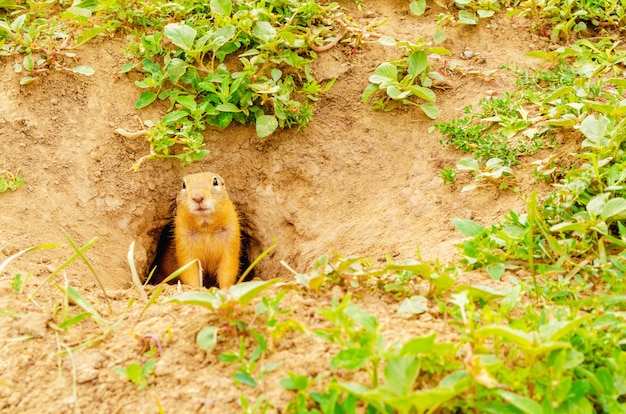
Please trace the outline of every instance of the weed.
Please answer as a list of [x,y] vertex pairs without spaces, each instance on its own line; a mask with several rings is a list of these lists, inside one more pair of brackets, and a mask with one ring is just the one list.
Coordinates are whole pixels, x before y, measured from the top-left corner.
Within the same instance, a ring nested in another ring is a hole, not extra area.
[[[431,89],[434,80],[440,80],[444,78],[438,73],[431,70],[428,59],[428,55],[433,53],[446,55],[451,53],[446,49],[429,47],[421,38],[414,43],[409,41],[398,41],[388,36],[384,36],[379,39],[380,43],[386,46],[401,47],[404,52],[404,58],[386,62],[380,64],[369,78],[370,85],[364,91],[362,95],[362,102],[366,103],[380,91],[384,91],[384,96],[375,102],[375,106],[380,109],[388,109],[390,102],[401,102],[405,104],[418,105],[425,115],[432,119],[439,117],[439,111],[435,104],[436,96]],[[415,99],[424,103],[416,103]]]
[[527,129],[534,123],[527,118],[527,112],[523,107],[523,98],[518,94],[505,93],[502,97],[496,98],[483,99],[479,102],[482,108],[482,113],[473,113],[473,107],[466,107],[464,111],[470,115],[445,122],[436,123],[435,127],[445,138],[440,142],[444,145],[451,145],[463,151],[472,153],[479,162],[497,158],[501,160],[506,167],[520,163],[519,157],[523,155],[531,155],[547,145],[543,137],[546,131],[536,131]]
[[0,170],[0,192],[15,191],[24,184],[25,180],[17,175],[8,171],[4,170]]
[[[266,8],[264,2],[227,1],[215,2],[183,23],[168,23],[163,29],[143,38],[141,44],[134,47],[136,57],[142,58],[141,67],[146,76],[135,84],[144,90],[136,104],[137,109],[147,106],[157,100],[170,100],[170,112],[151,126],[148,135],[152,153],[138,161],[136,168],[145,159],[160,157],[175,157],[185,164],[201,159],[209,152],[203,148],[204,132],[209,126],[225,128],[234,121],[243,124],[254,124],[259,138],[266,138],[278,128],[305,127],[313,116],[311,102],[332,85],[320,86],[309,74],[307,68],[315,57],[315,50],[329,37],[341,38],[333,31],[342,20],[337,4],[322,5],[312,1],[301,2],[287,1],[282,7]],[[124,73],[135,66],[124,66]]]
[[475,179],[479,184],[472,184],[463,187],[462,192],[473,190],[482,185],[484,185],[484,182],[495,184],[501,189],[509,188],[510,184],[509,179],[513,174],[513,170],[504,164],[504,161],[498,158],[491,158],[485,163],[484,168],[481,168],[478,162],[470,157],[459,161],[457,165],[457,170],[471,173],[475,175]]
[[388,263],[382,268],[378,269],[374,268],[369,260],[359,257],[343,257],[336,253],[331,256],[325,255],[317,259],[310,274],[302,274],[295,271],[283,262],[282,264],[295,274],[296,279],[299,283],[316,292],[326,283],[339,285],[357,291],[381,291],[386,292],[396,297],[410,297],[419,293],[418,283],[423,280],[428,281],[428,289],[426,296],[438,295],[450,289],[454,284],[456,269],[451,266],[442,265],[438,260],[433,262],[422,262],[418,251],[418,260],[406,260],[400,263],[394,263],[391,257],[387,257]]
[[[90,67],[82,65],[72,67],[67,64],[77,55],[72,50],[108,29],[106,25],[90,24],[88,20],[92,13],[88,8],[74,7],[66,9],[57,17],[48,5],[33,5],[26,3],[24,8],[20,8],[15,14],[0,16],[0,55],[24,54],[22,62],[14,65],[15,72],[20,73],[25,70],[27,74],[19,82],[23,85],[36,81],[38,75],[52,69],[69,71],[89,76],[96,72]],[[11,16],[15,16],[12,21],[7,19]]]
[[445,184],[451,184],[455,182],[456,182],[456,173],[455,169],[451,168],[444,168],[440,173],[439,175],[442,179]]
[[29,279],[32,277],[32,273],[28,273],[24,278],[21,273],[16,273],[11,284],[13,291],[20,294],[23,293],[25,288],[28,283]]
[[113,368],[115,371],[125,376],[127,379],[135,384],[140,391],[148,387],[150,383],[154,380],[154,372],[156,360],[152,358],[147,360],[144,364],[138,363],[132,363],[124,367],[117,366]]
[[538,31],[542,34],[549,35],[552,41],[557,41],[561,39],[568,41],[573,37],[585,30],[590,26],[604,30],[609,29],[620,29],[626,20],[626,9],[623,3],[617,0],[611,0],[603,2],[597,1],[544,0],[526,0],[513,7],[508,11],[507,16],[530,16],[533,20]]
[[274,371],[280,364],[280,363],[266,365],[264,361],[267,350],[267,343],[264,337],[260,334],[254,331],[250,331],[257,344],[248,357],[247,352],[247,348],[243,337],[239,337],[239,352],[228,351],[219,355],[218,360],[222,362],[233,363],[238,363],[237,368],[233,375],[235,383],[247,385],[254,388],[260,385],[262,389],[265,376],[270,372]]

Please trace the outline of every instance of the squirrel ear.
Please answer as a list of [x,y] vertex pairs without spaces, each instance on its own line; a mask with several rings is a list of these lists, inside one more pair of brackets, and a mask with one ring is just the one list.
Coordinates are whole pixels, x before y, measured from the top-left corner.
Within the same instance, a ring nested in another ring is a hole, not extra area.
[[186,189],[186,183],[184,179],[182,182],[182,189]]

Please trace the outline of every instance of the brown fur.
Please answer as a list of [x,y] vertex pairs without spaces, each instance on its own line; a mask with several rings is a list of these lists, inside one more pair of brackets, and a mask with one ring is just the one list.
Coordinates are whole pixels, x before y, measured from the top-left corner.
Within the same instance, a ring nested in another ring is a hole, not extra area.
[[189,175],[184,178],[184,186],[177,199],[177,206],[174,224],[175,253],[179,268],[195,259],[199,260],[200,266],[192,266],[180,275],[180,280],[185,284],[196,287],[200,287],[202,274],[200,270],[216,276],[218,286],[222,289],[232,286],[236,281],[238,275],[241,238],[238,216],[234,206],[227,193],[224,180],[217,174],[207,172]]

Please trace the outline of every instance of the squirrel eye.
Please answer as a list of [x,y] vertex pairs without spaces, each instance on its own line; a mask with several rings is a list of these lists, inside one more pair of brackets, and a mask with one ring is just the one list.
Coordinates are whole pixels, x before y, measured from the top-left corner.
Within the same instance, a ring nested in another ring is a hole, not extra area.
[[182,182],[182,189],[186,189],[186,183],[184,179]]
[[218,186],[218,182],[217,177],[213,177],[213,186]]

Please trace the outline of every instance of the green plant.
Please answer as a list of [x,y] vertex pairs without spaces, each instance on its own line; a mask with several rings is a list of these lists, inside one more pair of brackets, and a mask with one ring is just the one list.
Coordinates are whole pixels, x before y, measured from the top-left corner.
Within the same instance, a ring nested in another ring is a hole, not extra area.
[[21,273],[17,273],[14,277],[11,286],[14,292],[19,293],[23,293],[24,289],[32,275],[32,273],[29,273],[23,278]]
[[484,98],[480,100],[481,112],[474,112],[471,106],[465,108],[466,116],[449,121],[436,123],[435,127],[444,137],[441,144],[455,146],[463,151],[472,153],[479,162],[494,158],[498,158],[502,160],[505,166],[518,165],[520,156],[533,154],[543,147],[550,146],[543,138],[547,131],[528,128],[539,120],[528,119],[528,112],[524,107],[525,102],[521,93],[506,93],[500,97]]
[[451,184],[455,182],[456,180],[456,173],[455,169],[451,168],[445,168],[440,172],[439,176],[443,179],[444,184]]
[[[436,96],[431,88],[434,80],[441,80],[442,76],[438,73],[431,70],[428,59],[428,54],[436,53],[446,55],[451,53],[446,49],[429,47],[421,38],[414,43],[409,41],[398,41],[388,36],[384,36],[379,39],[380,43],[386,46],[401,47],[405,53],[403,58],[381,63],[369,78],[370,85],[364,91],[362,95],[362,103],[370,101],[379,91],[384,91],[384,96],[373,103],[375,108],[388,109],[391,102],[400,102],[404,104],[418,105],[425,115],[432,119],[439,117],[439,109],[435,106]],[[424,103],[416,103],[415,99]]]
[[[235,318],[234,315],[235,310],[239,307],[248,305],[253,299],[257,297],[264,291],[273,285],[279,282],[279,279],[273,279],[266,281],[257,281],[245,282],[234,285],[226,292],[213,288],[209,291],[195,292],[184,293],[173,297],[167,298],[163,303],[169,303],[195,305],[201,306],[213,311],[221,313],[232,325],[239,325],[245,328],[245,324]],[[208,352],[212,351],[217,344],[219,328],[212,326],[207,326],[198,333],[196,340],[199,347]]]
[[147,388],[154,379],[154,372],[156,360],[152,358],[147,360],[144,364],[136,363],[132,363],[125,367],[116,366],[113,370],[127,377],[127,379],[135,384],[139,390]]
[[[337,4],[322,5],[312,1],[301,2],[285,0],[277,7],[267,7],[264,1],[246,2],[238,0],[217,0],[183,23],[168,23],[163,29],[143,38],[142,43],[134,48],[136,57],[142,57],[141,66],[146,78],[135,83],[144,90],[136,104],[137,108],[142,108],[157,100],[170,100],[170,112],[154,124],[147,133],[152,153],[138,161],[136,168],[142,160],[158,157],[176,157],[186,164],[201,159],[209,152],[203,148],[204,132],[209,125],[224,128],[234,121],[243,124],[254,124],[259,137],[264,138],[272,134],[277,128],[304,127],[312,117],[311,101],[317,100],[316,96],[331,86],[320,86],[311,76],[307,68],[316,56],[317,45],[332,36],[339,38],[334,28],[342,21]],[[128,72],[137,65],[125,65],[121,72]]]
[[[331,307],[322,308],[318,312],[332,324],[328,327],[314,330],[315,335],[339,346],[340,350],[332,357],[330,365],[333,370],[340,369],[356,370],[364,368],[370,376],[370,386],[353,383],[334,381],[329,385],[329,393],[309,396],[323,407],[327,404],[336,406],[342,395],[347,395],[340,406],[360,401],[366,403],[370,412],[431,412],[466,389],[466,381],[459,382],[452,378],[442,381],[434,388],[415,390],[415,384],[422,368],[427,372],[439,371],[442,360],[448,361],[454,353],[455,347],[450,344],[435,344],[435,335],[412,338],[401,346],[397,343],[386,347],[375,316],[364,311],[349,301],[351,297],[347,294],[341,302],[333,298]],[[290,382],[284,381],[282,385],[287,385],[298,391],[297,395],[301,405],[306,400],[304,391],[309,384],[301,378],[290,374]],[[382,381],[379,375],[381,365],[383,374]]]
[[5,192],[9,190],[15,191],[24,184],[25,180],[17,175],[5,170],[0,170],[0,192]]
[[[110,330],[110,326],[106,321],[97,311],[89,301],[74,288],[68,285],[62,288],[59,284],[54,285],[64,294],[64,302],[63,311],[61,316],[62,320],[58,324],[59,328],[65,331],[72,326],[87,318],[92,318],[97,324],[101,326],[104,332],[106,333]],[[69,316],[69,302],[76,305],[84,311],[72,317]]]
[[[498,158],[492,158],[487,161],[482,169],[477,161],[471,158],[467,158],[459,161],[456,167],[458,171],[468,172],[475,175],[475,179],[478,183],[487,182],[493,184],[498,184],[499,189],[504,189],[510,186],[508,179],[514,174],[512,169],[504,164],[504,161]],[[463,187],[462,192],[473,190],[482,185],[480,184],[471,184]]]
[[256,387],[260,385],[262,389],[265,375],[275,370],[281,363],[269,364],[266,365],[264,360],[267,352],[267,342],[262,335],[252,330],[249,330],[257,344],[248,357],[247,352],[247,348],[243,337],[239,337],[239,352],[229,351],[223,353],[218,356],[218,361],[229,363],[238,363],[237,368],[233,375],[235,383],[247,385],[251,387]]
[[[620,378],[623,368],[614,364],[615,358],[622,359],[621,352],[613,335],[619,328],[612,315],[601,316],[607,309],[596,312],[584,313],[575,305],[567,308],[546,306],[541,311],[530,305],[521,303],[520,289],[512,295],[490,297],[482,307],[475,305],[466,291],[454,296],[451,301],[459,312],[452,312],[460,322],[464,333],[462,340],[472,347],[472,354],[465,360],[466,370],[475,382],[474,396],[465,402],[464,410],[474,409],[483,410],[490,406],[488,413],[499,411],[510,405],[532,408],[531,412],[545,412],[547,406],[552,412],[592,412],[600,410],[606,412],[624,412],[616,403],[617,394],[623,394],[625,389],[615,385],[615,378]],[[500,313],[490,310],[497,300],[501,302]],[[523,306],[521,317],[514,317],[514,309]],[[602,339],[587,340],[596,334]],[[601,333],[607,327],[607,333]],[[594,355],[601,355],[597,360]]]
[[496,12],[500,10],[500,4],[503,2],[499,0],[455,0],[454,4],[460,9],[457,22],[460,24],[471,25],[477,25],[480,18],[491,18]]
[[418,283],[424,280],[428,282],[428,289],[426,296],[439,295],[453,287],[456,271],[455,267],[442,265],[438,260],[431,262],[422,261],[418,250],[418,260],[411,259],[398,263],[392,261],[391,257],[387,257],[388,262],[383,268],[374,268],[369,260],[357,256],[344,257],[336,253],[331,256],[325,255],[317,259],[312,272],[308,274],[301,274],[290,268],[285,262],[281,263],[293,273],[299,283],[314,291],[319,291],[325,283],[330,284],[336,284],[357,291],[366,290],[372,292],[378,291],[385,292],[397,297],[410,297],[415,295],[419,292]]
[[564,0],[528,0],[519,2],[518,7],[513,7],[508,11],[507,16],[531,16],[538,31],[545,35],[549,33],[552,41],[563,39],[567,41],[590,26],[604,30],[617,29],[623,26],[626,18],[626,9],[623,3],[617,0],[602,1]]
[[[21,63],[15,63],[14,68],[15,72],[20,73],[25,70],[28,74],[20,80],[20,84],[24,85],[36,80],[36,76],[51,69],[69,71],[89,76],[96,72],[90,67],[83,65],[71,67],[67,63],[77,55],[71,50],[76,48],[110,28],[107,24],[94,24],[89,22],[93,9],[82,7],[72,7],[66,8],[57,16],[48,4],[34,5],[26,2],[25,7],[20,7],[16,12],[9,15],[0,15],[0,54],[5,56],[19,54],[24,55]],[[16,16],[12,21],[8,20],[10,16]]]
[[352,296],[346,295],[341,302],[333,298],[331,307],[323,307],[317,312],[331,323],[331,327],[313,330],[316,336],[335,344],[341,346],[341,350],[331,359],[331,369],[341,368],[355,370],[364,367],[368,373],[373,387],[378,386],[378,367],[383,357],[383,338],[380,334],[378,324],[375,316],[364,311],[357,306],[350,302]]

